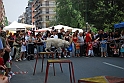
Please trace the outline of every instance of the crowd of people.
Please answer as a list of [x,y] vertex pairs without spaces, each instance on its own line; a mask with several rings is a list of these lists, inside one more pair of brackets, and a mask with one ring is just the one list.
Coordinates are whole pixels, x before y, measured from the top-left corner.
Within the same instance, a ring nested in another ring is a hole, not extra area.
[[[117,33],[119,32],[104,32],[103,30],[99,30],[97,34],[95,34],[90,30],[86,32],[79,32],[78,30],[73,33],[70,31],[65,31],[63,27],[59,31],[53,27],[51,31],[41,32],[37,33],[36,35],[34,31],[33,31],[29,34],[28,32],[24,32],[20,31],[16,33],[13,34],[8,31],[2,31],[2,27],[0,27],[0,73],[5,75],[9,77],[15,74],[11,71],[11,60],[13,60],[17,62],[19,61],[26,60],[34,60],[34,59],[39,52],[44,52],[45,50],[45,42],[43,42],[43,40],[47,40],[49,38],[62,39],[67,41],[71,43],[70,44],[69,48],[62,48],[62,49],[61,53],[56,53],[56,57],[58,58],[77,57],[83,57],[81,56],[90,57],[98,56],[101,57],[109,57],[111,56],[124,57],[124,31],[121,31],[121,34]],[[51,50],[53,51],[57,48],[53,47],[52,48]],[[49,55],[48,59],[50,57]],[[3,72],[5,71],[6,73]]]
[[[43,33],[41,32],[40,32],[36,34],[35,33],[34,31],[29,34],[24,32],[19,32],[14,35],[11,33],[8,34],[9,31],[6,31],[7,40],[9,45],[11,48],[10,56],[12,56],[12,60],[13,59],[16,61],[29,60],[33,60],[38,53],[40,52],[44,52],[45,46],[45,42],[43,42],[43,40],[47,40],[49,38],[62,39],[67,41],[71,43],[70,47],[68,48],[62,48],[62,52],[60,53],[56,53],[56,57],[60,58],[63,57],[65,58],[70,57],[76,57],[87,56],[85,57],[94,56],[99,56],[103,57],[112,56],[118,56],[122,57],[124,56],[123,53],[124,33],[124,31],[120,32],[122,33],[120,34],[117,32],[104,32],[103,30],[99,30],[97,34],[95,34],[90,30],[86,32],[79,32],[78,30],[73,33],[69,31],[64,31],[64,30],[63,26],[60,30],[60,31],[57,30],[53,27],[51,31],[47,31]],[[53,51],[57,48],[53,47],[52,48],[51,50]]]

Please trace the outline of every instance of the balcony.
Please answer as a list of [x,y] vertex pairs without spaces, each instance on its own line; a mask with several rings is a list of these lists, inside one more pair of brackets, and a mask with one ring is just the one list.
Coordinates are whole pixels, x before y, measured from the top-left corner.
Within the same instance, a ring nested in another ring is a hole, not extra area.
[[42,14],[42,11],[39,11],[39,12],[35,14],[33,18],[37,17],[37,15],[38,17],[41,12]]
[[43,11],[41,12],[40,13],[41,17],[43,15],[53,15],[57,13],[53,11]]
[[54,4],[43,4],[40,6],[41,8],[46,7],[56,7],[56,5]]
[[34,9],[37,10],[38,10],[41,5],[39,5]]
[[46,18],[41,18],[39,19],[38,19],[34,22],[38,22],[36,23],[40,22],[41,23],[51,21],[55,19],[51,18],[48,19]]
[[33,6],[37,4],[38,2],[38,0],[36,0],[33,5]]
[[34,22],[37,23],[38,23],[43,21],[41,17],[40,19],[38,19]]

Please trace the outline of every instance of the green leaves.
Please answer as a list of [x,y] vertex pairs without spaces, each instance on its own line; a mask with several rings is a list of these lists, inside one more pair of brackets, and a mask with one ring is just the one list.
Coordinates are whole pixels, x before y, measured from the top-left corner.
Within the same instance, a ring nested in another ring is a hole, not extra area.
[[[92,4],[92,8],[90,5],[89,20],[90,18],[89,22],[90,21],[89,23],[93,23],[96,27],[98,29],[103,29],[107,28],[114,29],[113,27],[114,23],[119,23],[119,22],[124,20],[124,15],[123,17],[124,13],[122,10],[124,8],[123,5],[120,9],[119,7],[120,3],[122,6],[122,1],[120,0],[96,0],[92,1],[90,2],[94,3],[94,1],[95,1],[96,4]],[[123,4],[124,6],[124,3]]]
[[113,26],[116,22],[117,23],[124,21],[124,4],[123,0],[56,0],[57,5],[56,10],[56,22],[54,23],[59,24],[68,25],[68,26],[81,28],[85,26],[87,21],[90,25],[94,25],[97,29],[106,29],[104,28],[114,29]]
[[83,27],[84,20],[82,15],[81,17],[81,12],[75,8],[77,8],[77,5],[75,5],[73,0],[57,0],[56,3],[57,3],[56,12],[56,24],[60,24],[67,25],[72,27],[76,27],[81,28]]

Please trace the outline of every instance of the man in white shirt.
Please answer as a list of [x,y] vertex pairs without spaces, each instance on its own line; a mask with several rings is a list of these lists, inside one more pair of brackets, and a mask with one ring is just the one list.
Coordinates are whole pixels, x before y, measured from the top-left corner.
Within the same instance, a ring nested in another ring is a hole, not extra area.
[[83,33],[81,31],[78,36],[78,42],[84,44],[84,42]]
[[[54,30],[53,33],[53,35],[51,35],[51,39],[52,38],[58,39],[57,30]],[[56,56],[59,56],[57,57],[61,58],[61,49],[60,49],[58,50],[57,51]],[[57,48],[54,47],[53,46],[51,50],[53,51]]]
[[35,37],[34,39],[33,34],[32,32],[28,38],[28,58],[26,59],[31,60],[29,59],[33,60],[34,58],[33,54],[34,56],[34,47]]
[[58,39],[57,31],[55,29],[53,32],[53,35],[51,35],[51,39],[52,38]]
[[83,53],[84,55],[84,43],[83,32],[80,32],[78,36],[78,43],[80,43],[80,55],[81,57]]

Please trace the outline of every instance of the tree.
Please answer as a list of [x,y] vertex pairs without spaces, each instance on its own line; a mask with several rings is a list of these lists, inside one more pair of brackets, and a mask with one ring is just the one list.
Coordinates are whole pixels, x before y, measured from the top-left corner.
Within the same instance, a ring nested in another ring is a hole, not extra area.
[[123,21],[124,21],[124,15],[123,17],[124,12],[123,14],[124,7],[121,5],[124,5],[124,1],[123,3],[122,0],[90,0],[89,4],[90,4],[89,8],[88,12],[89,11],[88,19],[89,23],[91,23],[95,25],[98,29],[103,29],[107,28],[109,29],[113,29],[113,25],[116,23]]
[[114,25],[114,24],[124,21],[124,5],[123,7],[124,3],[123,0],[56,0],[57,5],[56,8],[56,24],[60,24],[67,25],[73,27],[78,27],[83,28],[81,27],[85,26],[85,25],[87,21],[90,25],[94,25],[94,28],[95,26],[98,30],[100,29],[104,29],[109,30],[113,29]]
[[69,25],[67,26],[76,27],[82,28],[84,23],[83,17],[81,16],[81,12],[77,10],[74,8],[74,3],[73,5],[72,0],[57,0],[56,3],[57,3],[56,10],[56,20],[58,24]]

